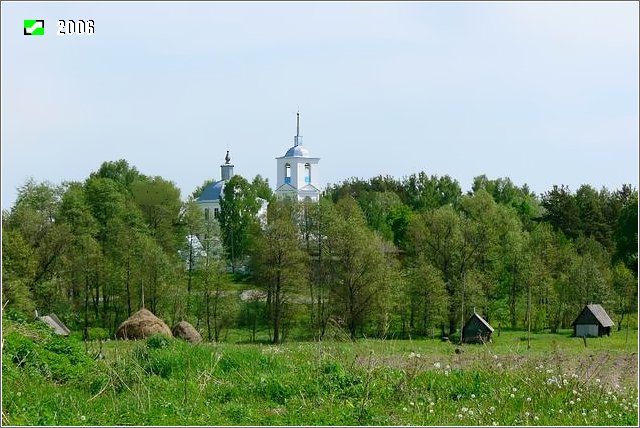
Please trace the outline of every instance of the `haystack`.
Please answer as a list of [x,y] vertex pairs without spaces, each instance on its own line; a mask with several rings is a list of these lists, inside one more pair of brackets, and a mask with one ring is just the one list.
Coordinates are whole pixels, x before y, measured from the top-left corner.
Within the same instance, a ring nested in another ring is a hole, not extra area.
[[172,331],[174,336],[185,340],[192,343],[197,343],[202,341],[202,338],[199,332],[189,323],[185,321],[181,321],[173,327]]
[[170,329],[166,324],[147,309],[141,309],[122,323],[117,330],[116,337],[122,339],[143,339],[158,333],[163,334],[169,337],[173,337]]

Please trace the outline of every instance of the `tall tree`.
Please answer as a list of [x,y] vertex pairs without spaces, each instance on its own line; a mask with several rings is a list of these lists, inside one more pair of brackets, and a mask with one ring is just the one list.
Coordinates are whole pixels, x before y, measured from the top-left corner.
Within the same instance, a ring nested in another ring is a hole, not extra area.
[[250,249],[252,237],[256,234],[258,223],[256,216],[260,207],[255,191],[248,181],[241,176],[235,174],[224,186],[222,199],[220,201],[221,209],[219,220],[225,249],[234,274],[239,266],[245,263]]
[[298,238],[299,234],[296,225],[296,218],[299,214],[298,204],[288,200],[275,200],[270,203],[267,215],[267,224],[265,230],[256,239],[253,261],[255,274],[267,288],[268,306],[273,333],[272,343],[279,343],[282,339],[281,331],[284,320],[288,313],[288,306],[293,296],[305,292],[308,278],[308,259]]

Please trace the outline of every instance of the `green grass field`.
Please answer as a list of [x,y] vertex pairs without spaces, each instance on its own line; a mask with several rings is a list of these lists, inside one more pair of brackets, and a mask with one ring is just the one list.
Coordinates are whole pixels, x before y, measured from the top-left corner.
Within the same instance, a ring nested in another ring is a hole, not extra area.
[[[527,349],[526,332],[502,332],[491,344],[458,346],[438,340],[361,340],[357,342],[294,342],[278,346],[229,343],[192,345],[178,340],[155,337],[139,342],[113,341],[104,343],[104,360],[88,359],[84,344],[74,339],[53,337],[44,330],[5,321],[3,327],[3,379],[2,412],[3,424],[20,425],[514,425],[634,425],[638,424],[637,349],[637,330],[616,332],[609,337],[587,339],[586,349],[582,339],[568,337],[570,333],[532,335],[531,348]],[[98,351],[98,343],[91,343],[88,351]]]

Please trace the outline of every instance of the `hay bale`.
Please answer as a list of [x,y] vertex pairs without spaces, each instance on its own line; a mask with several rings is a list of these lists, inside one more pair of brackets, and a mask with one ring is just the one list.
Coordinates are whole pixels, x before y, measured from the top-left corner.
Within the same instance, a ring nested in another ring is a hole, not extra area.
[[174,336],[185,340],[192,343],[198,343],[202,341],[202,338],[199,332],[189,323],[185,321],[181,321],[175,325],[172,330]]
[[173,337],[170,329],[166,324],[147,309],[141,309],[122,323],[117,330],[116,337],[122,339],[143,339],[158,333],[163,334],[169,337]]

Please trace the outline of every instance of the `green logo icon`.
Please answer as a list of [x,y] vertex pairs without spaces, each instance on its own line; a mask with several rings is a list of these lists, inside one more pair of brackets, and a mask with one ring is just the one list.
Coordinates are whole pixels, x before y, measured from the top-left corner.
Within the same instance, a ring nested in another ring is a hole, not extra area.
[[29,35],[44,36],[44,20],[24,20],[24,35]]

